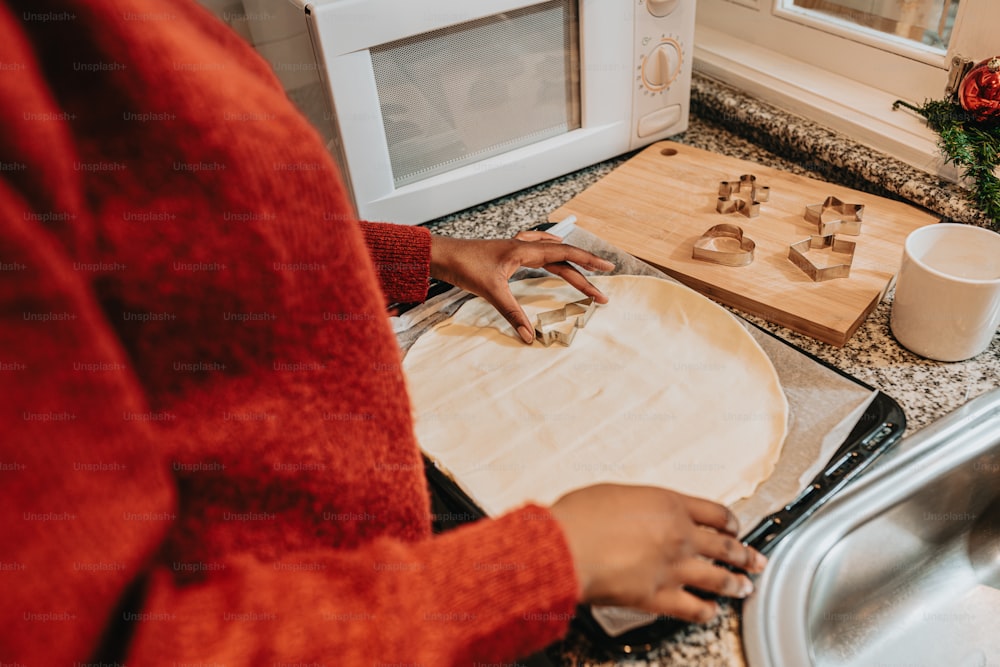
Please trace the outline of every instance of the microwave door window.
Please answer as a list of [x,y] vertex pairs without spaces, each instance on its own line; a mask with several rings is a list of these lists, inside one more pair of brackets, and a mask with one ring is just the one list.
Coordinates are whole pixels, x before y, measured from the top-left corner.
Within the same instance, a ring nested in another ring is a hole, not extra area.
[[402,186],[579,128],[580,122],[578,34],[575,1],[558,0],[419,35],[370,49],[395,186]]

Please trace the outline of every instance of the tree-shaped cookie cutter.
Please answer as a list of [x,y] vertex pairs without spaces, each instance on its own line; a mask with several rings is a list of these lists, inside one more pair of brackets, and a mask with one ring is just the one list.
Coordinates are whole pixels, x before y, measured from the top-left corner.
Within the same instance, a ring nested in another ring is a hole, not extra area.
[[860,235],[864,204],[856,204],[846,203],[834,196],[828,196],[822,204],[806,205],[804,217],[807,221],[817,225],[817,236],[828,236],[837,234]]
[[[750,218],[759,216],[760,203],[768,201],[771,187],[757,184],[756,176],[752,174],[743,174],[738,181],[721,181],[719,185],[717,204],[716,208],[717,212],[725,214],[738,212]],[[750,197],[746,200],[739,198],[734,198],[733,194],[748,192]]]
[[[849,277],[856,246],[855,242],[837,239],[835,235],[820,236],[814,235],[790,246],[788,258],[814,281],[818,282],[832,279]],[[824,267],[818,266],[808,258],[808,251],[824,248],[830,248],[833,252],[848,255],[848,262]]]
[[[536,337],[544,346],[549,347],[554,341],[568,347],[575,337],[578,330],[585,327],[597,306],[593,298],[587,298],[567,304],[563,308],[539,313],[536,318],[535,329]],[[575,322],[569,330],[549,329],[553,326],[575,318]]]

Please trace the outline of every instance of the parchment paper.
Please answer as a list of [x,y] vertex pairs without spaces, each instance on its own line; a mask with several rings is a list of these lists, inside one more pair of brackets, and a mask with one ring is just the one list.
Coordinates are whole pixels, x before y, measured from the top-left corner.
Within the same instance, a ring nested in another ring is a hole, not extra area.
[[[772,359],[790,406],[789,429],[781,455],[772,476],[759,486],[753,495],[737,502],[731,508],[739,519],[743,534],[748,533],[766,516],[779,510],[797,497],[814,476],[824,468],[860,418],[876,393],[822,365],[801,352],[738,318]],[[472,296],[455,289],[391,320],[404,355],[420,335],[451,315]],[[616,263],[615,275],[650,275],[676,282],[672,278],[584,230],[577,228],[567,236],[565,241]],[[522,269],[512,278],[516,280],[546,275],[542,270]]]

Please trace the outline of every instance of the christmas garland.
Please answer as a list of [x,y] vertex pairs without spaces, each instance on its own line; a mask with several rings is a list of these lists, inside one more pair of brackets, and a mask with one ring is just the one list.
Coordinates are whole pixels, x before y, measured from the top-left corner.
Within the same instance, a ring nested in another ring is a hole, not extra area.
[[914,111],[926,119],[929,127],[939,135],[939,145],[948,162],[955,164],[964,176],[974,182],[969,200],[987,215],[994,229],[1000,230],[1000,179],[997,175],[997,169],[1000,164],[1000,87],[1000,57],[978,63],[966,74],[956,92],[956,102],[949,99],[930,101],[919,107],[899,100],[893,104],[893,110],[902,106]]

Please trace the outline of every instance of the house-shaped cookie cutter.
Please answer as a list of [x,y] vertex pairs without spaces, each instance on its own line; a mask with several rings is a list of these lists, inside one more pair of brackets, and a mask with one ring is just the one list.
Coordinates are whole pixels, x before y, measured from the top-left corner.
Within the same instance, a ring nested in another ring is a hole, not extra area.
[[[535,329],[536,338],[546,347],[556,342],[568,347],[575,337],[578,330],[584,328],[598,306],[593,298],[587,298],[567,304],[564,308],[539,313],[536,318]],[[572,327],[567,330],[551,329],[553,326],[575,318],[575,322]]]
[[[855,242],[837,239],[835,235],[820,236],[815,235],[791,245],[789,251],[788,258],[814,281],[818,282],[832,279],[849,277],[856,246]],[[830,248],[833,252],[848,255],[848,262],[824,267],[818,266],[809,259],[808,254],[809,250]]]
[[[760,203],[768,201],[771,187],[757,184],[756,176],[752,174],[743,174],[738,181],[721,181],[719,185],[717,204],[716,208],[717,212],[726,214],[735,212],[739,212],[748,217],[755,217],[759,215]],[[734,193],[749,192],[748,200],[733,197]]]

